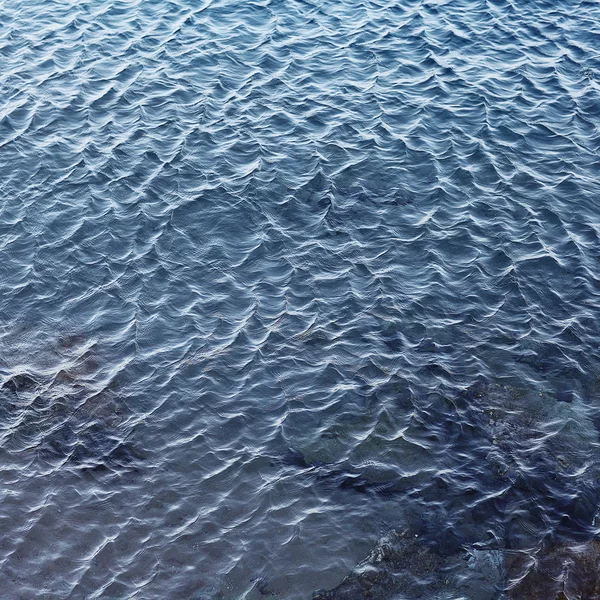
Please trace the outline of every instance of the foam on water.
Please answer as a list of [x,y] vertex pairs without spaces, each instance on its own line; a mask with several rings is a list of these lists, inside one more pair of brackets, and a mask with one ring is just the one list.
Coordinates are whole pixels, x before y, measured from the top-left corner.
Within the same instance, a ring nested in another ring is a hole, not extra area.
[[[599,487],[600,329],[600,3],[583,0],[322,1],[138,0],[5,0],[0,7],[0,401],[0,597],[5,598],[310,598],[317,588],[335,588],[391,529],[415,531],[453,577],[468,578],[452,561],[462,552],[533,552],[549,540],[585,544],[594,536]],[[460,597],[462,583],[444,591],[414,573],[405,597]],[[486,590],[514,585],[510,568]]]

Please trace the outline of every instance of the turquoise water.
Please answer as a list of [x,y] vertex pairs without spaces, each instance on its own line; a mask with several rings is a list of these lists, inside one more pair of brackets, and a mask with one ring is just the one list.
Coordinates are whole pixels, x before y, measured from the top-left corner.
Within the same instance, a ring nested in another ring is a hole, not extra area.
[[402,592],[377,590],[378,598],[496,598],[516,582],[504,557],[483,583],[475,552],[533,554],[548,544],[586,544],[596,536],[600,475],[600,4],[594,1],[476,0],[424,1],[90,1],[6,0],[0,4],[0,328],[0,597],[5,598],[310,599],[317,589],[334,589],[391,529],[407,530],[439,560],[437,573],[416,575]]

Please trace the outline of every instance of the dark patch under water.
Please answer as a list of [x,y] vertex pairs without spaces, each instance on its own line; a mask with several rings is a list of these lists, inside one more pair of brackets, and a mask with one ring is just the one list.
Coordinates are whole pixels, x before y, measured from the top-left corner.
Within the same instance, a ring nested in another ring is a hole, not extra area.
[[[422,509],[408,531],[393,531],[382,539],[368,557],[335,590],[315,594],[314,599],[395,598],[398,593],[417,598],[465,597],[470,599],[525,598],[560,600],[564,587],[573,597],[600,598],[600,554],[596,537],[600,487],[600,469],[592,462],[598,443],[597,431],[590,420],[569,424],[569,411],[556,398],[528,397],[524,390],[478,382],[453,399],[454,418],[444,425],[444,415],[438,415],[436,421],[444,433],[439,439],[446,449],[446,473],[406,495],[421,502]],[[357,490],[384,493],[401,481],[373,482],[360,478],[363,483]],[[340,470],[330,468],[326,479],[339,482]],[[352,488],[345,482],[358,480],[358,476],[345,476],[339,487]],[[297,457],[294,464],[302,466]]]
[[[595,597],[600,495],[600,128],[600,4],[587,0],[419,0],[265,1],[193,0],[5,0],[0,6],[0,559],[0,598],[307,600],[319,589],[322,597],[486,599]],[[378,557],[372,588],[360,587]]]
[[100,472],[110,470],[122,471],[131,468],[144,456],[124,436],[119,426],[123,420],[122,409],[108,391],[86,395],[85,387],[78,384],[73,376],[66,377],[66,382],[42,382],[25,373],[20,373],[7,380],[0,390],[3,440],[3,449],[10,453],[29,454],[34,462],[28,467],[78,468],[84,471]]

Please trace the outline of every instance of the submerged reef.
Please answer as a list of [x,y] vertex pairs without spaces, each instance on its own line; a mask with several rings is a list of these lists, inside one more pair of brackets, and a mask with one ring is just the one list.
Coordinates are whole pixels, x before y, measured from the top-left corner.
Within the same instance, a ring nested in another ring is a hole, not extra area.
[[493,585],[500,579],[502,571],[502,556],[496,551],[475,551],[472,555],[465,552],[450,556],[444,556],[433,550],[415,533],[393,530],[384,536],[366,558],[334,590],[315,592],[312,600],[383,600],[396,597],[427,598],[466,596],[471,600],[492,600],[495,591]]
[[[600,484],[598,431],[594,425],[593,411],[579,397],[567,402],[548,394],[495,383],[479,382],[448,399],[449,409],[429,410],[431,432],[446,462],[430,482],[414,487],[404,486],[406,503],[399,504],[399,514],[410,504],[418,507],[409,529],[393,529],[379,541],[371,553],[335,589],[316,592],[313,600],[385,600],[395,598],[467,598],[471,600],[565,600],[573,598],[600,598],[600,541],[596,539]],[[394,488],[402,498],[402,481],[371,484],[359,473],[352,473],[353,480],[363,481],[363,492]],[[329,466],[329,476],[339,481],[339,471]],[[357,488],[346,484],[338,487]],[[321,466],[315,468],[323,475]]]
[[28,372],[13,373],[6,377],[0,388],[0,434],[2,441],[2,452],[16,460],[34,465],[41,470],[69,467],[91,472],[116,471],[135,469],[143,457],[143,452],[124,433],[126,408],[119,400],[114,385],[94,382],[94,377],[98,366],[94,357],[87,352],[84,357],[68,370],[60,369],[53,374]]
[[383,537],[367,557],[333,590],[315,592],[312,600],[389,600],[393,598],[465,598],[472,600],[575,600],[600,598],[600,540],[574,545],[562,544],[550,545],[533,555],[512,552],[507,550],[469,550],[446,556],[434,552],[419,536],[409,532],[399,532],[394,530]]
[[507,596],[508,600],[579,600],[600,598],[600,539],[580,544],[562,544],[550,545],[533,556],[518,555],[509,557],[507,561],[507,572],[510,581],[515,583],[510,585]]

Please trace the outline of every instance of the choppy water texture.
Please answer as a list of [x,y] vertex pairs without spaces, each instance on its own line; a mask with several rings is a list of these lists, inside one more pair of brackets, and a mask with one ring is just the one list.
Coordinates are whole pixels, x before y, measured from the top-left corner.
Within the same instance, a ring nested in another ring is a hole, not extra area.
[[281,599],[337,598],[553,598],[549,585],[570,585],[597,560],[595,519],[600,500],[600,128],[600,5],[597,1],[475,0],[423,1],[37,0],[0,2],[0,499],[0,598]]

